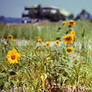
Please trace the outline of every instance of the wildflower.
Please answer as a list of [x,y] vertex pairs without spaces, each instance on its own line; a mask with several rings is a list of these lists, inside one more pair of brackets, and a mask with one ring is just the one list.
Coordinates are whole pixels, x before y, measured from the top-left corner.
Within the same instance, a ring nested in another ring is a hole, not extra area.
[[49,41],[48,43],[47,41],[45,44],[46,47],[49,47],[50,45]]
[[55,43],[55,45],[59,45],[60,43],[58,39]]
[[42,43],[42,40],[40,39],[38,39],[37,42]]
[[7,38],[9,41],[9,39],[13,39],[13,35],[9,35]]
[[73,30],[69,33],[74,36],[75,35],[75,31]]
[[14,49],[8,51],[8,56],[7,54],[8,62],[13,64],[18,63],[18,59],[20,58],[20,54],[18,53],[16,49],[12,48]]
[[61,25],[62,26],[63,26],[68,22],[64,21],[63,21]]
[[68,24],[70,27],[75,25],[75,21],[74,20],[70,20],[68,23]]
[[66,52],[71,53],[73,52],[73,48],[71,47],[67,47],[65,50]]
[[74,39],[73,35],[69,34],[63,37],[63,41],[67,44],[68,44],[72,43]]

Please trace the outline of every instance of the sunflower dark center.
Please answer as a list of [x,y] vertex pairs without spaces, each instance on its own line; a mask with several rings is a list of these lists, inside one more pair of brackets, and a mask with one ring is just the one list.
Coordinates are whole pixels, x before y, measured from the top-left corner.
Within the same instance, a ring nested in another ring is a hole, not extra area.
[[41,40],[37,41],[40,43],[41,43]]
[[46,45],[49,46],[49,44]]
[[71,52],[72,50],[71,49],[67,49],[67,52]]
[[73,25],[75,23],[71,22],[70,21],[70,25]]
[[9,36],[8,38],[11,39],[13,37]]
[[14,55],[12,55],[11,58],[13,60],[17,57]]
[[58,44],[59,44],[59,42],[55,42]]
[[66,40],[69,40],[67,41],[71,40],[71,37],[67,37]]

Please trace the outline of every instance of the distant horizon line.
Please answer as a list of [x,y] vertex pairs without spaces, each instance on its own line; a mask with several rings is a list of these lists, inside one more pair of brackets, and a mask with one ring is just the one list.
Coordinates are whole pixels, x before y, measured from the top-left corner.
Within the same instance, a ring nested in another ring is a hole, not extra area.
[[[8,18],[22,18],[22,14],[21,16],[9,16],[5,15],[1,14],[3,15],[0,14],[0,17],[3,17],[1,16]],[[90,11],[89,13],[86,9],[81,9],[81,11],[78,13],[77,14],[73,13],[69,13],[69,15],[73,14],[75,18],[78,14],[80,14],[82,10],[85,10],[91,15],[92,15]],[[24,8],[27,7],[26,5]],[[59,9],[61,9],[60,7]],[[28,5],[28,7],[29,7],[29,6]],[[57,6],[57,8],[58,8],[58,7]]]

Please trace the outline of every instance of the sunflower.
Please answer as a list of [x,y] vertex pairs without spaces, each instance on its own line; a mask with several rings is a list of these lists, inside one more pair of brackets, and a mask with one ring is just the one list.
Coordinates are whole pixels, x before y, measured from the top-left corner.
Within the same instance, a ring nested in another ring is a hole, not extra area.
[[42,43],[42,40],[40,39],[37,40],[38,43]]
[[13,39],[13,35],[9,35],[7,38],[9,41],[9,39]]
[[75,21],[74,20],[70,20],[68,23],[69,26],[71,27],[75,25]]
[[63,37],[63,41],[67,44],[68,44],[72,43],[74,39],[73,35],[69,34]]
[[74,36],[75,36],[75,31],[73,30],[69,33]]
[[8,51],[8,56],[7,54],[8,62],[13,64],[18,63],[18,59],[20,58],[20,54],[18,53],[16,49],[12,48],[14,49]]
[[71,53],[73,52],[73,48],[71,47],[67,47],[65,50],[66,52]]
[[49,47],[50,45],[49,41],[48,43],[47,41],[45,44],[46,47]]
[[62,26],[63,26],[68,22],[64,21],[63,21],[61,25]]
[[55,45],[59,45],[60,43],[60,41],[58,39],[55,43]]

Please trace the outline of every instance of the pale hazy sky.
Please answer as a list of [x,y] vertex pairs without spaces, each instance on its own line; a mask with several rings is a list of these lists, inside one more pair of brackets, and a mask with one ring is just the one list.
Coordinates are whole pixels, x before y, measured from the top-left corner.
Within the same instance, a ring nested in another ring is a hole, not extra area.
[[62,8],[69,12],[70,13],[74,13],[75,15],[79,13],[82,9],[85,9],[92,14],[92,0],[0,0],[0,15],[3,15],[9,17],[21,17],[21,13],[23,12],[24,8],[24,6],[31,6],[41,4],[43,7],[44,5],[51,6],[49,5],[54,6],[61,8],[62,10]]

